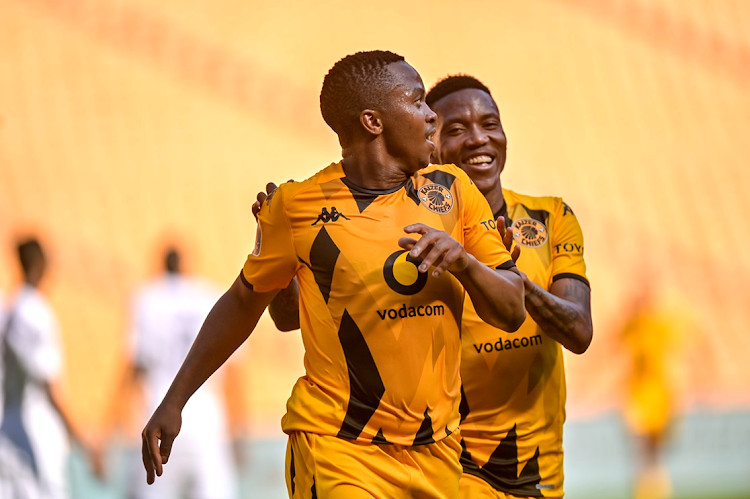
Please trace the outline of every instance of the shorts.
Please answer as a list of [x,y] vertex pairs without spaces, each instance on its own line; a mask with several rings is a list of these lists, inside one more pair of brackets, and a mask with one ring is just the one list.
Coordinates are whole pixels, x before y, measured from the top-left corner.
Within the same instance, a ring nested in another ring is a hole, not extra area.
[[528,496],[515,496],[495,489],[487,482],[476,476],[467,474],[463,474],[460,479],[460,488],[459,499],[533,499]]
[[294,432],[290,434],[287,448],[285,473],[288,493],[291,499],[325,498],[330,499],[387,499],[404,498],[435,499],[455,499],[458,495],[458,488],[462,470],[458,460],[462,449],[457,431],[439,442],[419,446],[385,445],[357,442],[333,436],[326,436],[303,432]]

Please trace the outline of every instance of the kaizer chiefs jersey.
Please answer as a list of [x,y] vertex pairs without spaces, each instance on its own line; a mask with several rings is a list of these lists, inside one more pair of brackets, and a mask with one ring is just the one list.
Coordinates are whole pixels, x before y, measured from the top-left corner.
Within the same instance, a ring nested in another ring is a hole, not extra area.
[[[467,297],[463,320],[461,430],[464,448],[461,460],[465,472],[480,477],[497,489],[517,496],[562,497],[563,469],[562,429],[565,418],[566,389],[561,345],[544,334],[530,316],[516,333],[508,334],[485,323],[477,315]],[[588,285],[583,257],[583,239],[581,229],[573,212],[560,198],[525,196],[503,189],[508,213],[501,213],[512,227],[514,240],[521,246],[521,253],[516,265],[535,283],[547,291],[555,280],[562,278],[579,279]]]
[[285,432],[302,431],[368,442],[419,445],[441,440],[458,426],[460,333],[464,289],[449,272],[437,277],[416,271],[419,262],[397,245],[407,225],[420,222],[450,234],[481,262],[495,269],[514,266],[496,230],[491,229],[492,214],[486,201],[464,172],[453,166],[430,166],[395,188],[382,191],[366,190],[348,181],[340,163],[331,165],[304,182],[283,184],[262,204],[255,250],[247,259],[242,275],[246,284],[261,292],[284,288],[296,274],[300,290],[300,316],[306,374],[294,385],[281,426]]

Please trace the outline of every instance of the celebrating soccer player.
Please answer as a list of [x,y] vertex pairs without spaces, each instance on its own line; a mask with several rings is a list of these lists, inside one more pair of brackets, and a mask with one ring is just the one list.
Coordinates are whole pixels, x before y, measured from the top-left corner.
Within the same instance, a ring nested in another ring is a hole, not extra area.
[[294,386],[281,426],[289,436],[286,473],[289,497],[322,497],[334,499],[414,497],[457,498],[461,450],[456,430],[459,424],[461,323],[464,295],[468,293],[481,320],[510,332],[519,328],[525,319],[522,281],[499,233],[494,229],[492,209],[465,172],[454,166],[429,166],[436,116],[425,102],[425,90],[419,74],[399,55],[383,51],[356,53],[337,62],[325,77],[320,97],[322,116],[339,137],[343,158],[303,182],[282,184],[261,206],[255,247],[236,281],[213,307],[170,389],[143,432],[143,459],[149,483],[161,475],[180,427],[180,412],[188,398],[251,333],[267,304],[296,277],[299,287],[301,324],[306,373]]

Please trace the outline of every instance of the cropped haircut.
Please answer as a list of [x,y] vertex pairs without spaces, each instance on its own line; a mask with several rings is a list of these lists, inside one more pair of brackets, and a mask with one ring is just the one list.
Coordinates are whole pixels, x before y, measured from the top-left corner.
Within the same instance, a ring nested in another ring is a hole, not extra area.
[[439,80],[429,91],[426,96],[425,101],[428,106],[432,107],[434,103],[447,96],[455,92],[466,89],[477,89],[485,92],[492,97],[490,90],[481,82],[475,77],[467,75],[451,75]]
[[323,118],[339,137],[341,143],[348,142],[362,110],[381,108],[393,78],[387,68],[390,64],[404,61],[404,57],[392,52],[376,50],[377,51],[360,52],[347,56],[336,62],[324,78],[320,96],[320,107]]
[[17,251],[19,259],[24,275],[28,275],[32,268],[45,258],[44,252],[40,243],[36,238],[30,238],[20,241],[17,245]]
[[169,247],[165,254],[164,260],[165,270],[169,273],[175,274],[180,272],[181,262],[180,254],[178,250],[174,247]]

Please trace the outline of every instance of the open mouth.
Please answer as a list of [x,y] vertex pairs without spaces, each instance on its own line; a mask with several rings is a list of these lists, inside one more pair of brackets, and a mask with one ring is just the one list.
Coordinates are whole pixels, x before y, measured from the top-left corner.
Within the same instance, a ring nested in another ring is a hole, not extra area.
[[473,166],[486,166],[492,163],[495,159],[491,156],[486,154],[481,154],[479,155],[472,156],[465,160],[464,161],[465,164]]

